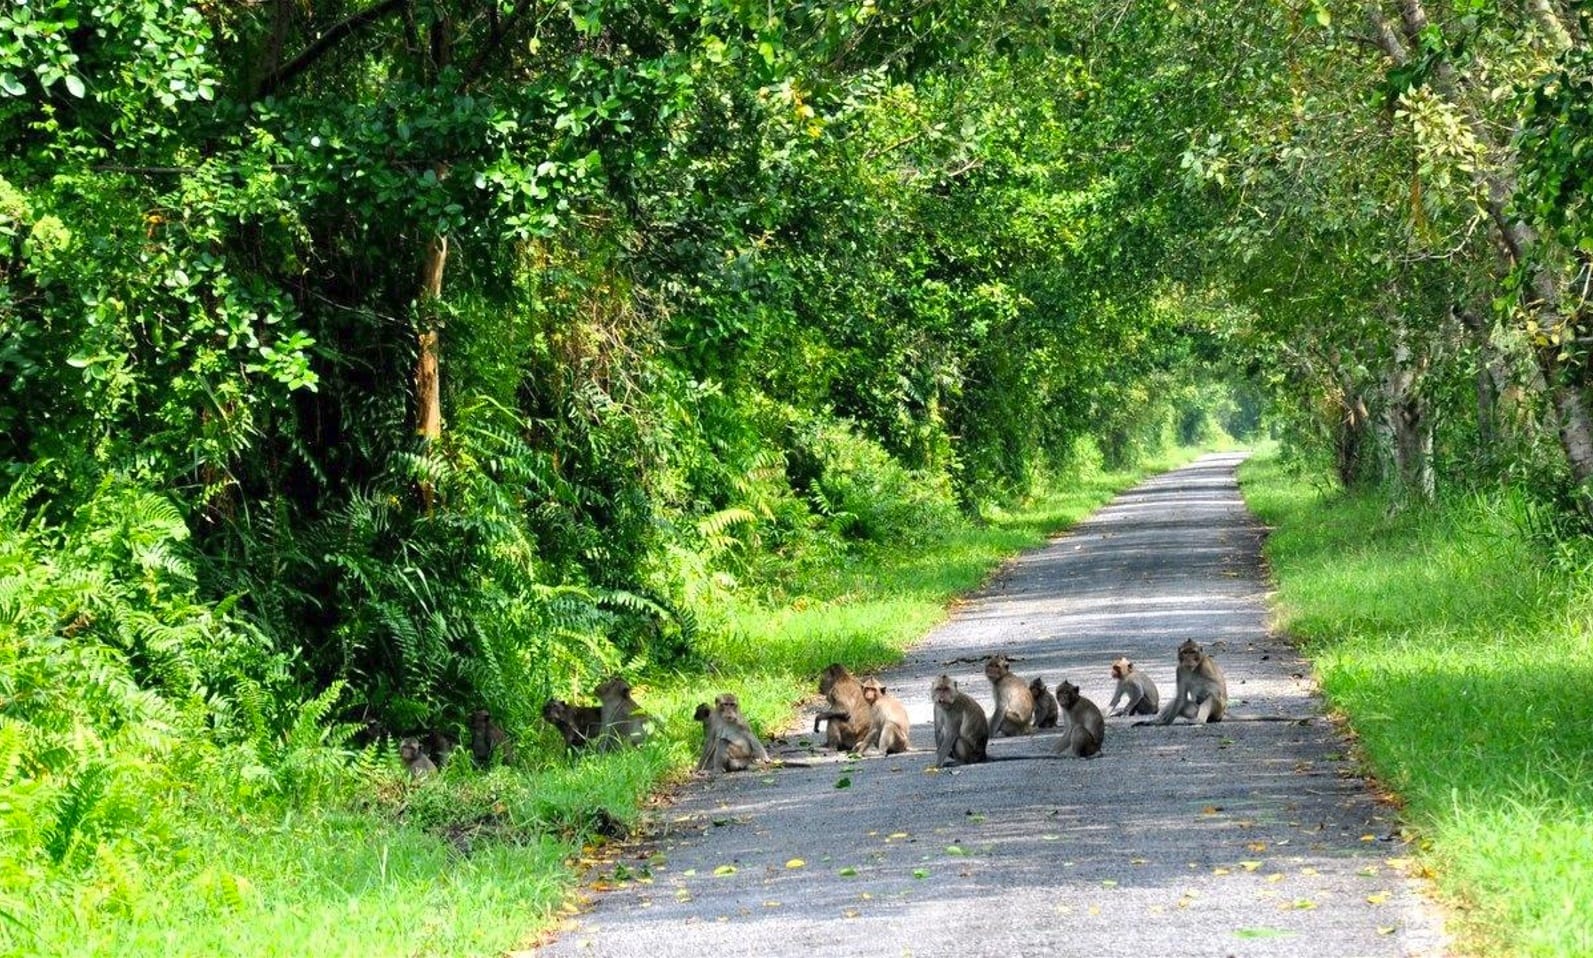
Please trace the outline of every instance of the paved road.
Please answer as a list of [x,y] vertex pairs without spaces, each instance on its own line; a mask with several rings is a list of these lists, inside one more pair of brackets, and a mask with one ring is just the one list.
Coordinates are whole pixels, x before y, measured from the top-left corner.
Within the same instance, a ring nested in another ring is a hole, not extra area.
[[[591,892],[588,908],[536,954],[626,956],[1078,956],[1114,954],[1212,956],[1442,955],[1446,946],[1437,912],[1402,873],[1391,810],[1373,800],[1345,757],[1346,742],[1322,716],[1303,662],[1267,629],[1259,528],[1242,505],[1233,476],[1239,455],[1215,455],[1137,486],[1066,536],[1016,560],[883,677],[911,708],[915,753],[857,761],[826,754],[809,767],[726,776],[688,785],[658,814],[650,841],[622,852],[625,868],[650,877]],[[1175,647],[1188,637],[1205,643],[1227,672],[1234,714],[1313,717],[1308,724],[1263,721],[1149,728],[1111,718],[1102,754],[1093,760],[1054,759],[1055,733],[992,741],[992,764],[934,772],[928,691],[933,677],[946,670],[989,709],[983,657],[1000,650],[1013,657],[1019,676],[1072,680],[1104,708],[1113,690],[1108,665],[1128,654],[1170,695]]]

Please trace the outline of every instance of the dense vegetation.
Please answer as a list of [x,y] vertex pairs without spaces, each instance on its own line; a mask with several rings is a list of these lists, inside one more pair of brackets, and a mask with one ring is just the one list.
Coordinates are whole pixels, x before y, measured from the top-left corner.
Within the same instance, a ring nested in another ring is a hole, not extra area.
[[[0,943],[22,954],[76,940],[86,950],[169,949],[171,929],[233,912],[267,915],[252,954],[314,929],[316,919],[260,890],[275,881],[396,923],[365,888],[421,888],[461,910],[550,906],[559,887],[497,883],[494,869],[556,872],[564,846],[631,814],[635,794],[679,761],[669,743],[568,771],[534,715],[545,696],[584,693],[611,671],[636,676],[666,704],[677,675],[734,675],[763,690],[754,715],[773,720],[797,676],[859,635],[803,631],[800,609],[872,591],[871,571],[999,527],[1000,506],[1141,462],[1170,444],[1270,428],[1324,475],[1397,506],[1508,487],[1534,543],[1550,552],[1587,530],[1593,474],[1590,380],[1589,27],[1564,0],[1232,3],[741,3],[728,0],[353,0],[310,3],[23,0],[0,10],[0,595]],[[518,770],[448,776],[447,803],[397,787],[390,737],[425,728],[453,729],[484,705],[522,739]],[[435,884],[435,861],[463,847],[487,895]],[[419,945],[495,949],[467,916]],[[263,835],[284,849],[273,877],[241,864]],[[172,900],[193,911],[145,921]],[[887,658],[901,634],[859,655]]]

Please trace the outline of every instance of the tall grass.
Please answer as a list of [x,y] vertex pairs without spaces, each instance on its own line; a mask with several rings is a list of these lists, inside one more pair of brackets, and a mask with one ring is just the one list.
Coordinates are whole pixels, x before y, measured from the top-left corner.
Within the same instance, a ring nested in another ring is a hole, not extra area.
[[1464,946],[1477,954],[1584,956],[1593,953],[1593,549],[1566,543],[1545,543],[1525,533],[1524,507],[1507,494],[1471,498],[1389,516],[1383,499],[1324,495],[1269,457],[1256,457],[1240,471],[1246,499],[1273,530],[1266,551],[1279,587],[1278,626],[1297,638],[1312,659],[1328,702],[1348,717],[1372,771],[1404,799],[1406,816],[1421,839],[1422,859],[1456,907]]

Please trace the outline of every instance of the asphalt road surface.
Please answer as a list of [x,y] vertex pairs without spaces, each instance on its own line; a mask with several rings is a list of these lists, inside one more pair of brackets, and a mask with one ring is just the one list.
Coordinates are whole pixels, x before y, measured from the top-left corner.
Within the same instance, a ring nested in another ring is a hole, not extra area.
[[[1259,554],[1262,530],[1242,505],[1233,474],[1242,455],[1211,455],[1124,494],[1074,531],[1010,563],[882,678],[910,707],[914,752],[859,760],[803,748],[796,730],[774,752],[813,767],[752,771],[692,782],[655,814],[647,839],[618,849],[613,861],[588,873],[585,908],[534,955],[633,956],[1094,956],[1388,956],[1445,954],[1441,916],[1406,869],[1392,809],[1375,799],[1348,758],[1347,741],[1323,716],[1304,661],[1267,629],[1267,588]],[[1231,717],[1288,716],[1306,720],[1135,727],[1128,718],[1109,719],[1103,750],[1094,760],[1057,758],[1055,731],[992,740],[990,764],[935,771],[929,687],[945,671],[988,710],[993,699],[982,661],[996,651],[1010,655],[1021,678],[1070,679],[1104,710],[1114,690],[1109,663],[1126,654],[1171,696],[1176,646],[1190,637],[1206,645],[1228,675]]]

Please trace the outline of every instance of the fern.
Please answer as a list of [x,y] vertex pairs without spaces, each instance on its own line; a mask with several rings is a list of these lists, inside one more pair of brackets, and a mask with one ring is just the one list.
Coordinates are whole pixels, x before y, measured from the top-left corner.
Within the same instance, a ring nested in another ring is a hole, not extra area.
[[82,828],[104,798],[111,780],[111,768],[107,762],[93,761],[82,767],[70,784],[63,789],[53,825],[46,831],[44,847],[53,862],[61,865],[72,851],[81,835]]

